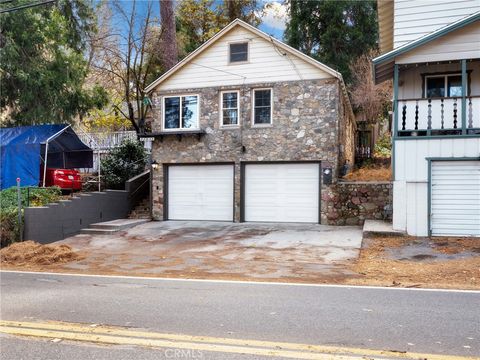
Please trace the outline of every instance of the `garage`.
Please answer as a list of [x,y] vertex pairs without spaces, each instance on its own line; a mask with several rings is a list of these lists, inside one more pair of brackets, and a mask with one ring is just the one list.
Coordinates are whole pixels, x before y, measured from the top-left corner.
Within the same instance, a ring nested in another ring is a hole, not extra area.
[[432,161],[431,166],[431,206],[430,210],[431,220],[431,232],[433,236],[480,236],[480,161]]
[[224,165],[172,165],[167,167],[167,218],[171,220],[200,220],[223,221],[233,221],[234,193],[234,166],[230,164]]
[[244,220],[255,222],[294,222],[319,223],[320,191],[320,163],[281,163],[259,164],[245,164],[244,169]]

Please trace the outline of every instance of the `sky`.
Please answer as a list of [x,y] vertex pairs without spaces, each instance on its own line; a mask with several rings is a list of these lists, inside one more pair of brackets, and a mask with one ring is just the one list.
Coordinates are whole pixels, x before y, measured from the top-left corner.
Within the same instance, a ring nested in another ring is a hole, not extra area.
[[263,31],[270,35],[271,35],[280,40],[282,40],[285,27],[287,19],[287,12],[286,5],[281,1],[264,1],[264,9],[262,13],[262,22],[259,28]]
[[[271,35],[280,40],[282,40],[286,22],[287,20],[287,16],[286,5],[283,4],[283,0],[260,0],[259,2],[264,10],[259,12],[262,22],[258,28],[263,31],[270,35]],[[149,0],[138,0],[139,13],[145,11]],[[152,4],[154,13],[159,14],[159,3],[157,0],[153,0]],[[122,0],[127,6],[130,1],[127,0]]]

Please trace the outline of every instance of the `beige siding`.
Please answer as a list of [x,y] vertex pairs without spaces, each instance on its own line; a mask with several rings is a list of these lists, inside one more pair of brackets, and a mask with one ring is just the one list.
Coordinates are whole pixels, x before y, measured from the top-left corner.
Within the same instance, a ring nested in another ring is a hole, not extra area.
[[[399,99],[411,99],[422,98],[423,85],[422,83],[423,79],[422,74],[440,73],[447,72],[456,72],[461,73],[461,68],[459,60],[458,62],[449,64],[439,64],[424,66],[413,66],[406,69],[402,69],[400,73],[399,88]],[[470,75],[470,95],[480,95],[480,62],[467,62],[467,70],[471,70]]]
[[[266,82],[295,81],[306,79],[316,79],[333,78],[329,74],[291,54],[285,55],[283,50],[277,48],[270,42],[241,27],[236,27],[220,39],[209,48],[185,65],[181,70],[174,74],[159,86],[158,90],[168,90],[249,84]],[[229,42],[249,41],[249,54],[250,58],[248,63],[234,65],[228,63]]]
[[480,0],[474,0],[395,0],[394,9],[394,48],[398,47],[441,28],[456,21],[472,14],[480,10]]
[[430,42],[396,58],[396,63],[400,64],[417,63],[452,60],[463,59],[469,59],[480,58],[480,20]]

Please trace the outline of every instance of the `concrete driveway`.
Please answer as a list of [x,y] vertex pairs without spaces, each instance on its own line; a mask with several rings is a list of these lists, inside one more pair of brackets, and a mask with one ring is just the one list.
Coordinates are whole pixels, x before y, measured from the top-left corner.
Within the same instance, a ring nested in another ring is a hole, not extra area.
[[196,278],[213,278],[224,279],[317,282],[336,282],[355,275],[348,268],[358,257],[362,239],[362,231],[360,227],[347,226],[339,227],[311,224],[232,223],[214,222],[168,221],[164,222],[150,222],[116,234],[108,235],[78,235],[59,242],[67,244],[86,255],[86,259],[58,266],[58,270],[104,274],[118,274],[150,276]]

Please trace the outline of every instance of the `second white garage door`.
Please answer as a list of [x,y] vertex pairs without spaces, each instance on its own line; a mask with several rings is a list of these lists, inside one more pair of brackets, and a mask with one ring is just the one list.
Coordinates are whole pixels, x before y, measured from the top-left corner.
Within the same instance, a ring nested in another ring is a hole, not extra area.
[[173,220],[200,220],[233,221],[233,189],[234,169],[233,165],[184,165],[180,166],[169,166],[168,171],[168,219]]
[[480,236],[480,161],[433,161],[431,165],[431,231],[433,236]]
[[319,223],[319,195],[320,167],[318,163],[290,163],[288,164],[246,164],[245,169],[245,221],[274,222],[298,222]]

